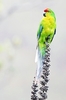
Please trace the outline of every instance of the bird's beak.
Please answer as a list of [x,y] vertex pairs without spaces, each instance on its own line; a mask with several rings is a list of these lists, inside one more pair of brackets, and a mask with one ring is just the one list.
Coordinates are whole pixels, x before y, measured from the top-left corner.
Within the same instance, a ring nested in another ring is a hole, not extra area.
[[48,12],[49,11],[48,8],[44,10],[44,12]]

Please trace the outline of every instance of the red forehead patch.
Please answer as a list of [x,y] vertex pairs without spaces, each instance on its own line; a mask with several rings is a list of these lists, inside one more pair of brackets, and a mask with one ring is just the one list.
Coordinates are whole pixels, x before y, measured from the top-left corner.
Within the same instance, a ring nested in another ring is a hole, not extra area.
[[44,11],[44,12],[48,12],[48,8],[47,7]]

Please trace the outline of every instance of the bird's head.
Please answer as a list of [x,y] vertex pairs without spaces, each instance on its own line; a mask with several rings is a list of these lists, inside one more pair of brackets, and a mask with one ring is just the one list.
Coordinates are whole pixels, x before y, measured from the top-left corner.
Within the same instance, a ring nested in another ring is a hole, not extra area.
[[55,17],[55,13],[49,8],[45,8],[47,9],[44,9],[43,16],[46,17],[50,15],[51,16]]

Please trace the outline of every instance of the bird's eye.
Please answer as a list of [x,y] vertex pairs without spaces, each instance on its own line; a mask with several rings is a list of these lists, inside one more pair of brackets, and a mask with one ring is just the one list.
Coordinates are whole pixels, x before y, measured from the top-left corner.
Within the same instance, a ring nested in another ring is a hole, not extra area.
[[43,12],[43,16],[46,17],[46,14],[44,13]]

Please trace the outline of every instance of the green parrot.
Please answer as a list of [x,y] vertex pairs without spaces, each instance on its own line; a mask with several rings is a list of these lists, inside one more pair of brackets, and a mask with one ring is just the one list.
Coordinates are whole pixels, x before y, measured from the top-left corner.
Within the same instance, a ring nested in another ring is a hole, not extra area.
[[45,57],[46,43],[49,43],[50,46],[50,42],[51,43],[53,39],[55,34],[56,34],[56,19],[55,14],[51,9],[47,8],[46,8],[43,13],[43,17],[40,23],[37,33],[37,42],[36,55],[35,62],[37,62],[38,66],[37,67],[36,74],[36,78],[35,76],[36,80],[39,80],[41,76],[41,72],[43,67],[42,61],[44,58]]

